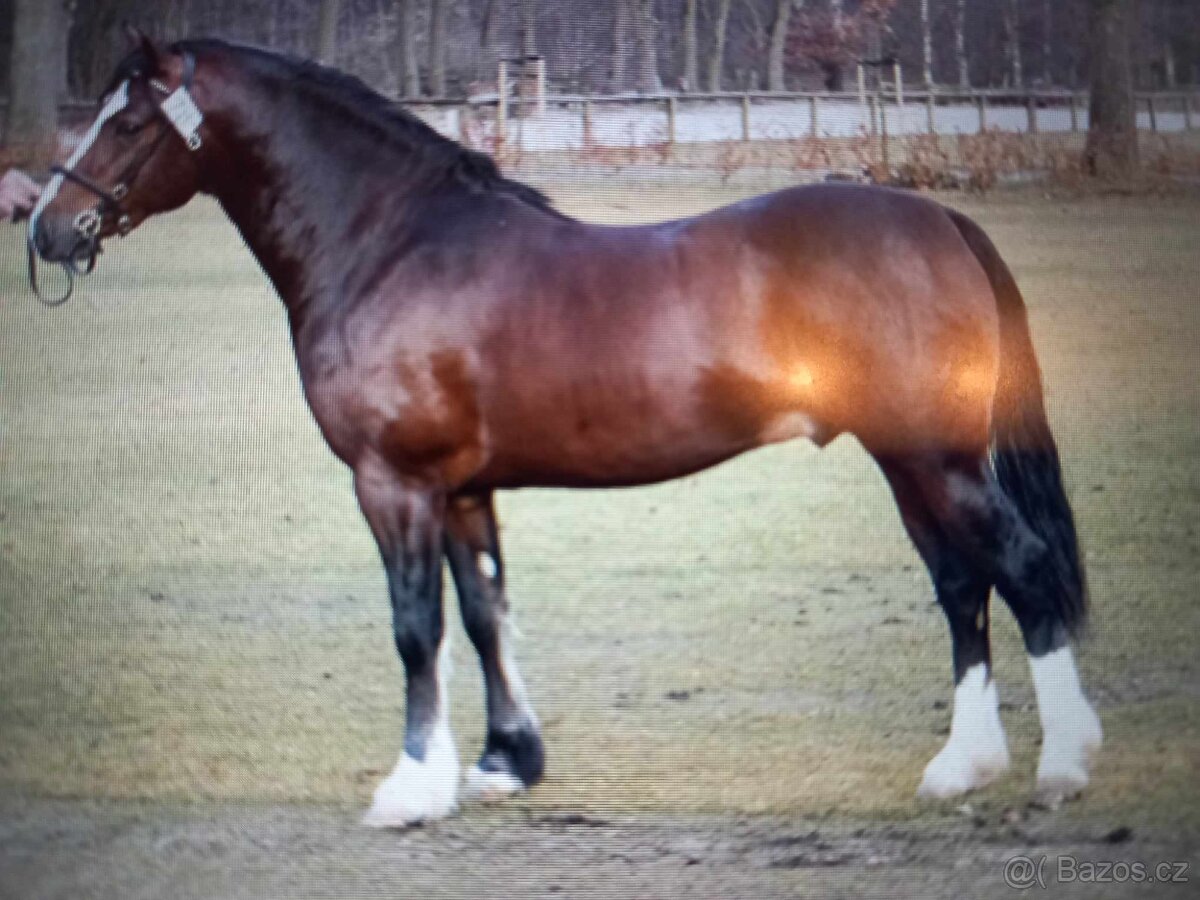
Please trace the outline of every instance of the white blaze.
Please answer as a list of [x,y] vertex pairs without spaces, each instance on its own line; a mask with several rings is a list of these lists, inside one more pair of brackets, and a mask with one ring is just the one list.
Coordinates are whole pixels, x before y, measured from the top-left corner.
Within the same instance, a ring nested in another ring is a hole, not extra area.
[[[95,121],[83,137],[63,167],[68,170],[73,170],[94,144],[104,124],[128,105],[128,82],[124,81],[109,97]],[[55,174],[48,182],[30,216],[28,234],[31,242],[35,236],[37,225],[41,215],[57,194],[64,182],[64,177],[60,174]]]

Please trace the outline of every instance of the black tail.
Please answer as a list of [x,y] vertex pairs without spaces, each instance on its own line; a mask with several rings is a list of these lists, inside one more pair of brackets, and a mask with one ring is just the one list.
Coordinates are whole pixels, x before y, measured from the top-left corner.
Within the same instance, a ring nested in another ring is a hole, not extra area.
[[1079,635],[1085,623],[1088,609],[1088,594],[1073,515],[1064,490],[1059,455],[1045,412],[1041,376],[1028,326],[1025,305],[1012,274],[983,230],[967,217],[951,212],[952,220],[985,271],[995,294],[1000,320],[1000,373],[994,405],[992,437],[992,464],[1001,487],[1027,523],[1049,548],[1053,565],[1055,613],[1070,634]]

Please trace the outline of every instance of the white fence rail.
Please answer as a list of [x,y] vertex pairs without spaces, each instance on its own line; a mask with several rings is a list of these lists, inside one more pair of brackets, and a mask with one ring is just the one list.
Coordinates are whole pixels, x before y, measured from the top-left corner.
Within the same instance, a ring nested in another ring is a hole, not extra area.
[[[494,96],[465,101],[415,101],[406,105],[443,133],[478,144],[500,140],[527,150],[575,149],[589,146],[630,147],[723,141],[792,140],[802,138],[843,138],[882,133],[895,136],[925,134],[971,134],[992,130],[1021,133],[1064,133],[1088,129],[1087,94],[1067,92],[956,91],[906,92],[899,99],[892,93],[742,93],[637,95],[608,97],[548,95],[544,102],[544,112],[524,114],[519,100],[499,104]],[[1176,133],[1200,128],[1200,92],[1138,93],[1136,97],[1138,128],[1153,132]]]
[[[414,100],[403,104],[445,135],[478,146],[494,146],[502,142],[529,151],[597,147],[639,147],[711,142],[793,140],[804,138],[850,138],[865,135],[972,134],[990,130],[1019,133],[1059,133],[1087,131],[1087,94],[1063,91],[1019,92],[996,90],[946,91],[875,92],[807,93],[755,92],[601,96],[546,95],[537,102],[509,97],[502,104],[495,95],[472,99]],[[1136,94],[1138,128],[1151,132],[1180,133],[1200,128],[1200,90]],[[95,110],[94,104],[71,100],[61,106],[62,119],[68,126],[85,124]],[[0,100],[0,122],[7,101]]]

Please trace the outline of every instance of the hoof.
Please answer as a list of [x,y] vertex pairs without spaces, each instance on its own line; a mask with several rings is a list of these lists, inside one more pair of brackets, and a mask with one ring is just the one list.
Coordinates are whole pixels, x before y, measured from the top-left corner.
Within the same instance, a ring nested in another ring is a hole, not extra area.
[[1006,749],[987,753],[970,752],[964,748],[948,744],[926,767],[922,781],[917,792],[918,797],[929,799],[944,799],[958,796],[983,787],[1005,772],[1009,766],[1009,757]]
[[452,813],[456,807],[460,765],[448,733],[432,738],[424,761],[419,761],[404,753],[392,774],[379,785],[374,794],[372,804],[362,821],[365,826],[380,828],[402,828],[443,818]]
[[464,800],[486,803],[498,802],[508,797],[526,790],[525,784],[517,777],[507,772],[483,770],[473,765],[466,775],[462,793]]
[[998,712],[998,695],[995,682],[990,679],[986,663],[969,668],[956,687],[952,722],[948,742],[927,766],[917,793],[919,797],[941,799],[957,796],[984,787],[1009,768],[1009,757],[1005,734]]
[[1083,700],[1066,722],[1056,722],[1054,730],[1044,735],[1044,743],[1038,766],[1036,799],[1043,804],[1053,807],[1079,796],[1088,785],[1091,756],[1100,748],[1102,741],[1102,729],[1098,718],[1087,703]]

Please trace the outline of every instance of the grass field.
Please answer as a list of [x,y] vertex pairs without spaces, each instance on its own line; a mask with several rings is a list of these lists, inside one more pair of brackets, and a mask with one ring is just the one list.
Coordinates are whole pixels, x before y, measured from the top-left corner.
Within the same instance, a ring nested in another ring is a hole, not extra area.
[[[820,451],[802,442],[765,449],[703,474],[648,489],[601,492],[521,491],[500,498],[510,590],[524,638],[517,648],[548,739],[549,777],[528,797],[409,835],[365,834],[350,824],[399,750],[403,677],[392,646],[383,574],[344,469],[324,447],[300,394],[282,307],[218,209],[203,201],[109,246],[97,273],[64,310],[45,311],[25,293],[22,237],[14,227],[0,236],[0,896],[128,896],[137,879],[161,878],[183,896],[333,896],[395,868],[430,892],[453,896],[489,882],[468,862],[500,845],[525,897],[566,885],[569,896],[631,883],[630,895],[663,897],[663,885],[694,883],[696,896],[769,896],[844,889],[849,896],[959,890],[1005,896],[1001,862],[1017,848],[1081,847],[1095,858],[1190,858],[1200,843],[1200,605],[1200,391],[1194,350],[1200,334],[1200,200],[1194,197],[1053,199],[1024,193],[944,200],[978,218],[1011,262],[1028,302],[1091,577],[1095,624],[1079,655],[1083,680],[1104,722],[1107,740],[1086,798],[1054,812],[1029,807],[1039,737],[1029,677],[1012,618],[998,609],[994,653],[1014,771],[964,806],[915,801],[920,770],[945,739],[951,690],[948,633],[880,475],[849,438]],[[607,222],[645,221],[706,209],[747,190],[563,181],[544,185],[568,212]],[[476,756],[481,734],[480,676],[457,622],[452,716],[464,762]],[[301,881],[296,856],[331,861],[332,881]],[[219,854],[194,851],[197,821],[216,830]],[[1101,840],[1121,826],[1133,831],[1118,848]],[[261,834],[272,834],[280,855],[254,849]]]

